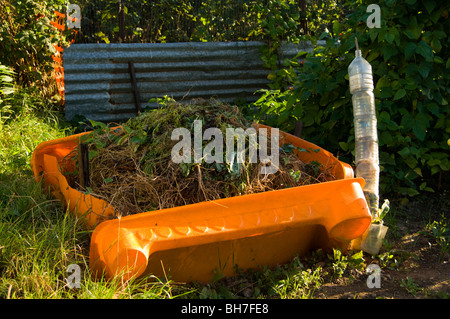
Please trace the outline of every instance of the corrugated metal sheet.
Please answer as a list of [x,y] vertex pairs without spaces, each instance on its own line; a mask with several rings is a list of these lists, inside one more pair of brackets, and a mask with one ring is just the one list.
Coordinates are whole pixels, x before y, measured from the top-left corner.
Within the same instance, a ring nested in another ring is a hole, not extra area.
[[[233,102],[236,98],[253,101],[257,98],[253,92],[267,87],[269,70],[263,67],[260,50],[265,44],[261,42],[208,42],[200,43],[187,42],[183,43],[113,44],[74,44],[64,50],[63,60],[64,64],[65,98],[66,117],[69,121],[78,114],[93,120],[110,121],[122,121],[136,115],[136,109],[130,76],[128,62],[133,61],[141,107],[157,107],[154,103],[147,102],[152,98],[168,95],[178,101],[201,97],[206,98],[214,97],[225,102]],[[295,46],[284,46],[283,57],[292,57],[300,50],[312,50],[311,45],[305,44],[301,47]]]

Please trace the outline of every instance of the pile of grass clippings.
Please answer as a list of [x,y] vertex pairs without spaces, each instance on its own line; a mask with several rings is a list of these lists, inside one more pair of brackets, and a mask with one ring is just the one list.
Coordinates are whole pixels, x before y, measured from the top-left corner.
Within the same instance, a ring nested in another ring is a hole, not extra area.
[[261,163],[251,163],[247,161],[237,166],[227,162],[175,163],[171,157],[171,150],[177,142],[171,139],[172,131],[176,128],[188,128],[192,133],[194,120],[201,120],[203,130],[210,128],[218,128],[225,134],[226,128],[247,128],[251,125],[240,112],[238,107],[222,103],[216,100],[196,100],[189,104],[178,103],[170,99],[161,108],[145,112],[129,120],[117,130],[100,122],[84,141],[89,147],[89,186],[82,187],[74,175],[70,180],[71,186],[88,192],[111,203],[122,216],[201,202],[310,184],[332,180],[334,177],[316,162],[306,164],[299,160],[290,147],[280,147],[279,170],[274,174],[262,175],[259,170]]

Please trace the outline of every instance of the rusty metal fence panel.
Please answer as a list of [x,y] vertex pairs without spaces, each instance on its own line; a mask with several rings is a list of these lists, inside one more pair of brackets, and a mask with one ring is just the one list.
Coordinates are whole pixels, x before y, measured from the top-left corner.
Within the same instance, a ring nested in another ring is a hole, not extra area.
[[[73,44],[64,51],[65,110],[67,119],[71,120],[76,115],[81,115],[89,119],[108,122],[125,120],[137,115],[137,106],[142,109],[147,107],[154,108],[158,104],[149,102],[150,99],[167,95],[178,101],[182,100],[186,101],[196,98],[216,98],[224,102],[233,102],[237,99],[248,102],[254,101],[258,97],[254,92],[267,87],[270,81],[266,78],[270,71],[263,66],[260,50],[265,44],[261,42],[184,42],[182,43],[82,44]],[[281,57],[293,57],[298,50],[311,51],[312,47],[309,43],[299,46],[284,46]],[[130,74],[130,66],[134,67],[136,93],[133,88],[133,78]]]

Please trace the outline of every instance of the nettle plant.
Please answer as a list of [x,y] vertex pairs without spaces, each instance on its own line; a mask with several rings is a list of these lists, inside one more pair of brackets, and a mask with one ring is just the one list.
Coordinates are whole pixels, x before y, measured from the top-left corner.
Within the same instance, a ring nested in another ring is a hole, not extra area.
[[443,188],[450,168],[448,140],[450,136],[449,96],[450,90],[450,59],[448,34],[450,4],[442,2],[409,0],[400,3],[394,0],[383,0],[378,3],[381,9],[381,28],[369,28],[366,22],[371,13],[365,11],[371,1],[359,1],[344,23],[334,22],[332,30],[323,32],[319,39],[326,40],[326,45],[316,47],[313,53],[300,52],[283,71],[277,73],[288,85],[284,88],[265,91],[261,99],[255,103],[264,122],[287,131],[292,131],[297,121],[303,121],[302,137],[324,147],[349,163],[354,160],[354,139],[352,105],[348,79],[348,67],[354,57],[356,36],[364,57],[372,64],[377,112],[381,173],[380,192],[385,194],[395,192],[405,196],[413,196],[423,192],[433,192]]

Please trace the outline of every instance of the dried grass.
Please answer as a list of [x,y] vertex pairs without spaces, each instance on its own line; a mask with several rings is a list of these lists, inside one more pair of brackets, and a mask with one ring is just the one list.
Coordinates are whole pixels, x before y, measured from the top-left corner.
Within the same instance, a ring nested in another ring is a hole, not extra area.
[[[279,169],[275,174],[261,175],[259,170],[262,163],[245,163],[240,166],[239,174],[231,174],[226,165],[219,166],[205,163],[183,166],[172,161],[171,156],[171,149],[175,142],[170,139],[170,132],[177,127],[188,127],[194,119],[202,119],[204,129],[211,127],[240,127],[245,128],[250,126],[240,113],[238,108],[214,101],[196,101],[189,106],[179,103],[171,103],[160,110],[148,112],[125,123],[126,129],[119,132],[108,129],[91,134],[89,141],[89,150],[95,154],[89,161],[90,182],[89,189],[92,195],[102,198],[111,203],[122,216],[224,198],[305,185],[332,180],[333,176],[326,170],[318,170],[314,164],[304,164],[294,153],[280,151]],[[147,137],[144,142],[138,143],[132,142],[133,138],[145,131]],[[76,179],[71,179],[71,185],[82,190],[86,190],[79,186]],[[188,167],[190,173],[185,173]]]

